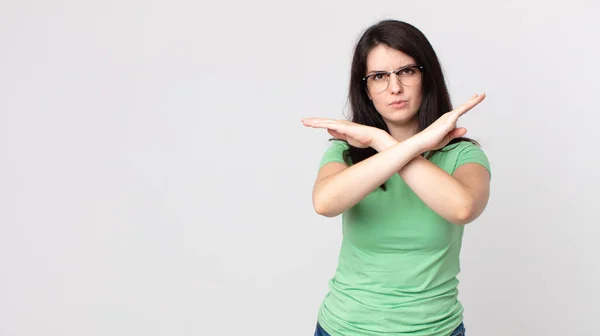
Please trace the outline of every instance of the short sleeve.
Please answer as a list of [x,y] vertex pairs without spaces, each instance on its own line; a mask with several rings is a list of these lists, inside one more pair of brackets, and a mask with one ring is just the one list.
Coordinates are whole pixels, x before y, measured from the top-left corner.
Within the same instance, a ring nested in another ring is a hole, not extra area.
[[465,141],[460,143],[459,150],[460,150],[457,156],[456,162],[454,170],[460,166],[467,163],[476,163],[481,165],[485,167],[488,171],[491,177],[492,173],[491,170],[491,166],[488,158],[482,149],[476,145],[470,142]]
[[346,163],[344,159],[344,151],[349,150],[349,146],[346,142],[337,140],[332,140],[329,147],[323,155],[319,165],[319,170],[326,164],[332,162],[337,162]]

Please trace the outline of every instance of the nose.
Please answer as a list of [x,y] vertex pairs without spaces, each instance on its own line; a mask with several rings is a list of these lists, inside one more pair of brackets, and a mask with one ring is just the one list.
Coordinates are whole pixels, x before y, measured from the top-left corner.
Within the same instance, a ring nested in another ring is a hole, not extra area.
[[397,93],[401,93],[403,90],[402,84],[401,84],[398,76],[396,73],[392,73],[389,77],[389,82],[388,87],[392,93],[397,94]]

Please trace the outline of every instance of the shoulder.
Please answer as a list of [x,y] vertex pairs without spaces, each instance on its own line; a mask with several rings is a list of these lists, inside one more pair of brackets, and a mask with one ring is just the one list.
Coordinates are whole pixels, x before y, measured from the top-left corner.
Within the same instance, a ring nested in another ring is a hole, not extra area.
[[334,139],[329,141],[330,143],[329,148],[333,148],[341,150],[345,150],[349,149],[350,146],[349,145],[346,141]]
[[443,152],[450,152],[457,153],[466,150],[478,150],[482,151],[481,147],[470,141],[461,141],[451,144],[448,145],[443,148],[442,149]]
[[345,163],[345,152],[349,149],[349,145],[347,142],[339,140],[331,140],[329,145],[322,157],[319,166],[320,169],[326,164],[332,162],[338,162]]
[[491,165],[488,156],[480,146],[470,141],[461,141],[446,146],[432,157],[432,161],[436,161],[443,168],[449,173],[451,174],[460,166],[467,163],[476,163],[485,167],[491,175]]

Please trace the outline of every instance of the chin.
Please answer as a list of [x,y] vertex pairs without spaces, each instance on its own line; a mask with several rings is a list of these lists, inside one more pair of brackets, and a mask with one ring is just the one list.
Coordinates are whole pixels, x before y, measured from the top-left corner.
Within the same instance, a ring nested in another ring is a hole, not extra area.
[[399,126],[407,124],[413,122],[416,118],[417,111],[410,111],[406,109],[394,109],[383,112],[382,116],[385,121]]

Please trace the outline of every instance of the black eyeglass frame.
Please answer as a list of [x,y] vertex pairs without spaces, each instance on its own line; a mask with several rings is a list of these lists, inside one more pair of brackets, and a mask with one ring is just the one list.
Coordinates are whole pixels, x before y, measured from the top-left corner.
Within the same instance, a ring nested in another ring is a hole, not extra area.
[[[386,90],[389,85],[390,79],[392,73],[395,73],[397,77],[399,82],[403,85],[408,86],[412,86],[418,84],[420,81],[412,85],[407,85],[401,82],[399,73],[402,71],[407,70],[405,69],[415,68],[419,70],[422,75],[424,71],[424,67],[420,65],[416,65],[412,64],[413,65],[407,65],[395,70],[390,71],[386,72],[381,71],[372,73],[362,78],[366,85],[368,79],[373,76],[380,75],[386,75],[388,80],[388,85],[387,83]],[[382,90],[383,91],[386,89]]]

